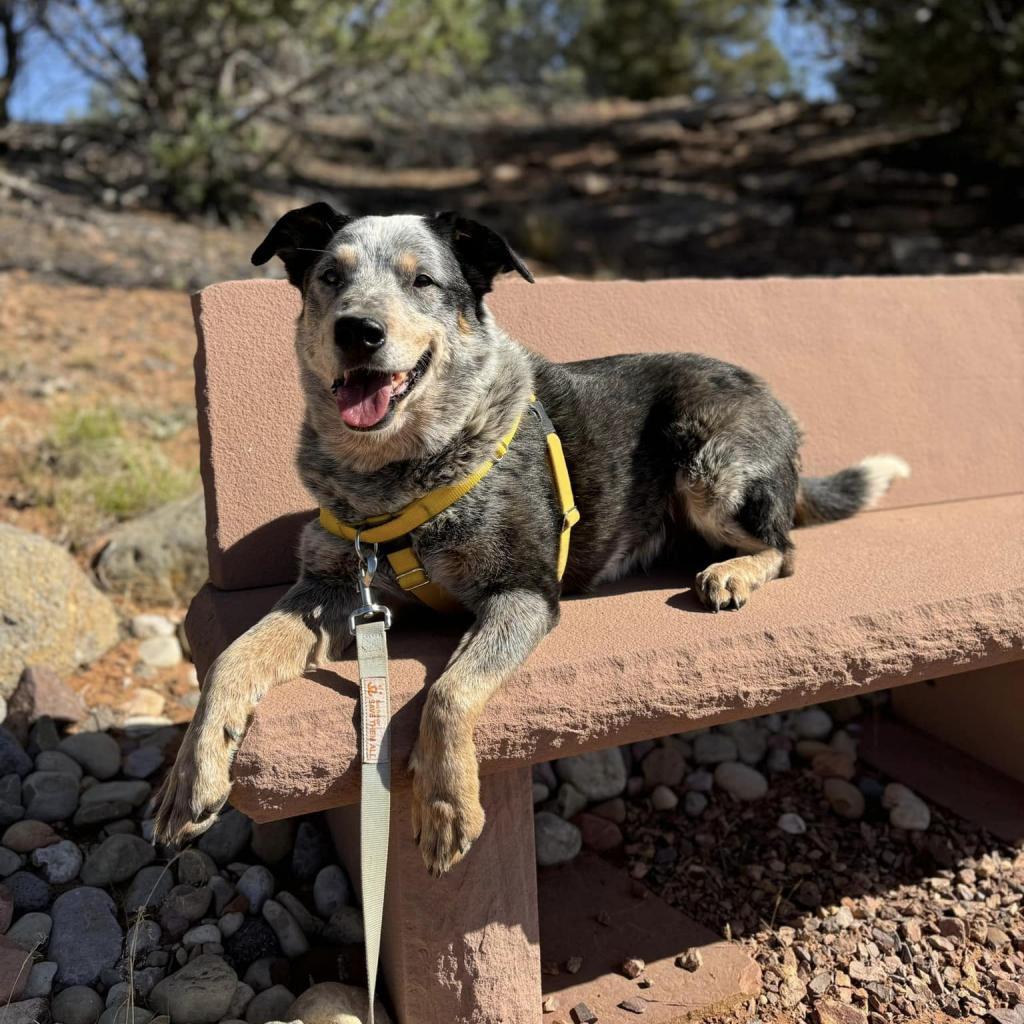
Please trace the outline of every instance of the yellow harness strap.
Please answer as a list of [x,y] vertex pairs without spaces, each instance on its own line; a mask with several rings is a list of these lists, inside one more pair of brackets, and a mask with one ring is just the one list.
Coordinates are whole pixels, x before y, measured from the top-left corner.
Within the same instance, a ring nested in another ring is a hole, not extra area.
[[[408,505],[396,514],[371,517],[358,526],[344,523],[326,508],[319,508],[319,522],[323,528],[335,535],[354,542],[357,536],[364,543],[386,543],[407,536],[471,491],[507,453],[521,422],[520,416],[497,446],[494,455],[461,481],[432,491]],[[529,411],[538,417],[546,434],[550,470],[562,513],[557,569],[557,577],[560,581],[567,565],[571,528],[579,521],[580,515],[574,501],[569,474],[560,440],[542,405],[534,396]],[[404,546],[386,554],[401,589],[411,593],[429,607],[441,613],[461,610],[461,605],[439,585],[431,580],[411,546]]]

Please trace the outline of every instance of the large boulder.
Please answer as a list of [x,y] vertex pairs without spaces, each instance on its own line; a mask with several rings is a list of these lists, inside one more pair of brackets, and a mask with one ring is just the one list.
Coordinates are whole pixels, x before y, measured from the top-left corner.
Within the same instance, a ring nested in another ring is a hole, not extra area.
[[96,588],[64,549],[43,537],[0,523],[0,652],[0,696],[7,697],[13,692],[27,664],[45,664],[60,672],[69,673],[104,654],[118,639],[118,618],[110,600]]
[[102,586],[109,591],[129,594],[137,600],[160,602],[189,601],[204,584],[208,575],[205,523],[205,509],[202,492],[191,497],[168,503],[143,516],[120,525],[111,532],[107,543],[96,559],[94,569]]

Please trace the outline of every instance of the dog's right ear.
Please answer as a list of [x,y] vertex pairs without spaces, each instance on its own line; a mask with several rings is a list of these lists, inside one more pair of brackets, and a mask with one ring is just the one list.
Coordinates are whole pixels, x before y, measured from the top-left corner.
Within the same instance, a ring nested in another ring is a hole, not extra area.
[[287,212],[276,223],[263,241],[252,254],[251,261],[254,265],[263,265],[276,255],[283,260],[290,283],[302,290],[307,271],[320,257],[333,236],[353,218],[337,211],[323,201]]

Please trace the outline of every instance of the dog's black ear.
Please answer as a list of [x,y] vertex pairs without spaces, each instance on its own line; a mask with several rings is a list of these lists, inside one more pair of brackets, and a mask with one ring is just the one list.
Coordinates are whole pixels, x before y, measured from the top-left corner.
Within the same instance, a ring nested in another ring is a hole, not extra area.
[[533,276],[525,264],[501,235],[481,223],[461,216],[451,211],[436,214],[432,222],[433,228],[451,247],[460,265],[464,276],[478,298],[490,292],[494,278],[499,274],[515,270],[530,283],[534,282]]
[[276,255],[283,260],[290,283],[301,289],[308,269],[317,261],[334,235],[353,218],[334,210],[328,203],[319,202],[289,211],[279,219],[262,242],[252,254],[251,261],[254,265],[263,265]]

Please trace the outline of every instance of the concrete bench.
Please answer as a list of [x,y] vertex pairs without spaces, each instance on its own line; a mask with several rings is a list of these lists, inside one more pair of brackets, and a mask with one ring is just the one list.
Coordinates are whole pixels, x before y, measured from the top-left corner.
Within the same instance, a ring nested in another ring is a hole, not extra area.
[[[383,970],[401,1022],[539,1022],[541,988],[530,764],[879,688],[955,676],[960,686],[985,686],[982,671],[1024,659],[1024,278],[996,277],[582,283],[560,279],[500,285],[489,305],[514,338],[554,359],[569,360],[626,351],[696,350],[741,364],[765,377],[806,428],[805,471],[828,472],[876,451],[894,451],[910,461],[914,476],[894,489],[881,509],[847,522],[797,532],[797,573],[768,586],[739,614],[706,615],[688,589],[693,577],[666,568],[563,603],[562,623],[488,707],[477,729],[487,827],[467,860],[439,882],[429,878],[412,843],[402,773],[396,782]],[[295,537],[314,511],[292,465],[301,408],[291,336],[300,299],[286,283],[264,281],[215,285],[196,296],[198,401],[209,538],[210,580],[191,605],[187,626],[200,676],[224,646],[264,613],[295,576]],[[235,764],[233,803],[259,822],[325,810],[347,862],[356,863],[358,772],[355,665],[336,663],[273,690],[259,706]],[[440,671],[464,624],[412,612],[391,631],[395,755],[400,766],[413,742],[425,689]],[[947,714],[921,713],[946,723],[944,738],[957,742]],[[998,718],[995,703],[977,703]]]

